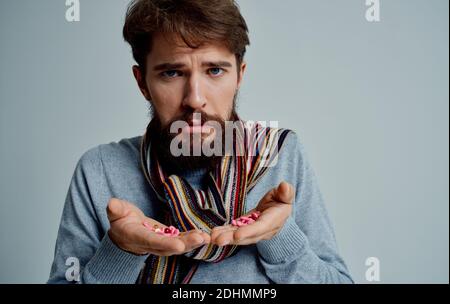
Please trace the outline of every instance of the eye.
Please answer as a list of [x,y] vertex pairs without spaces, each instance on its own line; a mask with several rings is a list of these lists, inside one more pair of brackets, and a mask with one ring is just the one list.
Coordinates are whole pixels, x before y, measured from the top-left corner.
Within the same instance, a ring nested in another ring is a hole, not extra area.
[[174,78],[178,76],[181,76],[181,72],[176,70],[167,70],[169,71],[165,71],[160,74],[165,78]]
[[218,67],[213,67],[215,68],[211,68],[207,71],[213,76],[219,76],[223,74],[224,72],[224,70],[223,69]]

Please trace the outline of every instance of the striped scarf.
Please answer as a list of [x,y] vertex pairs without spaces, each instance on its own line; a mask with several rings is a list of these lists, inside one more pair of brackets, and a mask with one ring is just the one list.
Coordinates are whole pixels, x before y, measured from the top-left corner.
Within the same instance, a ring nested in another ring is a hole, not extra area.
[[[174,174],[169,176],[165,174],[151,145],[149,125],[141,143],[141,165],[147,180],[166,210],[163,224],[176,226],[181,232],[197,229],[210,233],[214,227],[230,224],[232,220],[245,214],[245,199],[247,194],[275,162],[279,151],[289,130],[276,128],[264,127],[257,123],[250,124],[240,120],[233,123],[236,134],[233,138],[233,154],[225,153],[215,170],[211,170],[207,175],[207,190],[195,190],[184,178]],[[136,283],[147,284],[188,284],[199,266],[199,261],[218,262],[235,254],[238,250],[238,246],[230,245],[221,247],[211,244],[207,244],[183,255],[165,256],[149,255]]]

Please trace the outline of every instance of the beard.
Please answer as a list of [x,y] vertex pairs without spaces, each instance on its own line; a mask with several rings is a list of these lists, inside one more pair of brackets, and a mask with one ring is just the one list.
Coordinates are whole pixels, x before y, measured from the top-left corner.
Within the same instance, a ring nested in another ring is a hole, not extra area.
[[[224,120],[219,116],[213,115],[209,115],[203,112],[189,109],[177,117],[173,119],[164,127],[156,111],[152,111],[152,119],[150,123],[149,130],[151,133],[152,143],[152,147],[156,153],[159,163],[167,174],[174,174],[182,172],[202,169],[213,170],[219,165],[224,154],[225,132],[225,121],[235,121],[239,120],[235,107],[235,102],[233,102],[233,107],[227,118]],[[219,141],[222,145],[220,148],[221,153],[208,156],[203,153],[203,149],[199,149],[200,155],[193,155],[192,151],[195,145],[200,145],[204,142],[205,138],[200,138],[201,142],[193,140],[193,134],[189,134],[190,140],[190,153],[187,155],[174,156],[171,150],[171,142],[181,134],[170,132],[171,125],[175,122],[183,121],[187,124],[191,125],[192,119],[197,112],[201,115],[201,127],[207,122],[214,122],[220,125],[220,130],[215,129],[214,138],[221,137]]]

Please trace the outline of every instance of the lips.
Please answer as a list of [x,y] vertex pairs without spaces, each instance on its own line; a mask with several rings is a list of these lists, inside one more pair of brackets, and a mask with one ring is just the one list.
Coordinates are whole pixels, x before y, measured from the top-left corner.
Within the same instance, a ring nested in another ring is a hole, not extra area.
[[202,125],[189,125],[185,127],[184,127],[182,132],[185,133],[203,133],[208,134],[210,133],[212,128],[210,126]]
[[195,119],[190,119],[192,120],[188,120],[187,123],[190,126],[202,126],[204,124],[201,120]]
[[184,127],[182,132],[191,133],[204,133],[209,134],[210,132],[211,127],[205,125],[206,122],[202,122],[201,119],[197,119],[193,118],[187,121],[188,126],[186,126]]

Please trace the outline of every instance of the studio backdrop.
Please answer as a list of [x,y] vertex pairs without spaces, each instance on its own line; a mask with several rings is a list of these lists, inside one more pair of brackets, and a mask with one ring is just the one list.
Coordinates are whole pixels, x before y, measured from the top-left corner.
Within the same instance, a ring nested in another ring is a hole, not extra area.
[[[249,26],[251,43],[246,56],[248,66],[238,99],[238,111],[245,120],[278,121],[279,126],[296,131],[303,143],[315,172],[336,233],[339,249],[355,281],[361,283],[449,283],[449,186],[448,173],[449,139],[448,40],[449,2],[445,0],[384,0],[376,1],[354,0],[239,0],[238,4]],[[122,29],[128,0],[84,0],[74,1],[54,0],[0,0],[0,283],[44,283],[48,279],[59,223],[66,194],[76,163],[84,152],[97,145],[143,134],[149,119],[149,109],[134,80],[131,68],[134,63],[129,46],[122,40]],[[375,267],[379,276],[372,276]]]

